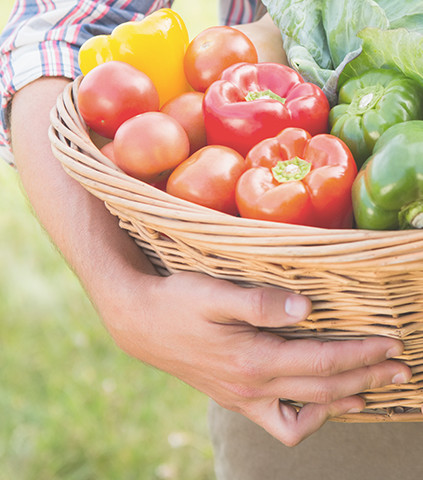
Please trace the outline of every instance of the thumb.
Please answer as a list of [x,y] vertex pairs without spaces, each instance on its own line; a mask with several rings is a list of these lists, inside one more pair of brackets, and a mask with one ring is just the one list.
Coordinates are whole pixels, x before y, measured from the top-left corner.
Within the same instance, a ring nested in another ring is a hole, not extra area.
[[269,433],[285,445],[291,447],[295,446],[321,428],[330,418],[339,417],[350,412],[357,412],[363,410],[365,406],[364,400],[360,396],[356,395],[341,399],[326,405],[308,403],[297,411],[293,406],[278,399],[272,400],[268,403],[265,399],[260,403],[256,404],[252,410],[246,416],[260,425]]
[[224,282],[225,284],[220,293],[218,305],[214,304],[215,309],[220,313],[222,323],[237,321],[245,322],[257,327],[281,327],[297,323],[307,318],[311,312],[312,307],[311,302],[307,297],[289,292],[277,287],[255,287],[249,288],[241,287],[230,282]]

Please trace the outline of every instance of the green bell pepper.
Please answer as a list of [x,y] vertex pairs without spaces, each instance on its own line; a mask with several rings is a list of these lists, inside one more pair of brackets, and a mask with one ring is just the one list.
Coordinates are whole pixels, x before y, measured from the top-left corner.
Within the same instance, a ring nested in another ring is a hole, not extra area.
[[352,189],[352,198],[355,221],[357,228],[377,230],[395,230],[402,229],[423,228],[423,120],[415,120],[394,125],[384,132],[376,143],[373,153],[364,165],[354,181]]
[[394,70],[382,69],[373,69],[346,82],[339,91],[338,104],[331,109],[329,117],[329,122],[332,134],[342,139],[351,151],[359,168],[371,154],[375,143],[383,132],[393,125],[405,121],[423,119],[423,90],[415,81]]

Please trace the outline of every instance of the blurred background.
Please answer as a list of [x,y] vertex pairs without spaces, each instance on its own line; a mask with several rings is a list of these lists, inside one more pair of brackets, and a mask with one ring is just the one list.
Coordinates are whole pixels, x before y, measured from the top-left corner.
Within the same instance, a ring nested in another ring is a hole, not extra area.
[[[14,170],[0,159],[0,476],[0,480],[154,480],[166,479],[189,480],[213,480],[212,454],[207,428],[207,398],[176,379],[131,359],[117,348],[105,330],[79,284],[34,218],[25,198]],[[217,22],[217,0],[175,0],[174,6],[186,23],[192,37],[204,28]],[[0,0],[0,30],[2,30],[13,7],[14,0]]]

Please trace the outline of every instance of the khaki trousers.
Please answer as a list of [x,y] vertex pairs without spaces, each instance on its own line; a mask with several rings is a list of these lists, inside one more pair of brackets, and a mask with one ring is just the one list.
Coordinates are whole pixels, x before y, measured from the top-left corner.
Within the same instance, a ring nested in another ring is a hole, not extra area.
[[211,401],[209,412],[210,432],[215,454],[216,480],[401,480],[423,480],[423,423],[348,424],[329,422],[317,432],[297,446],[292,448],[285,447],[262,429],[239,414],[225,410]]

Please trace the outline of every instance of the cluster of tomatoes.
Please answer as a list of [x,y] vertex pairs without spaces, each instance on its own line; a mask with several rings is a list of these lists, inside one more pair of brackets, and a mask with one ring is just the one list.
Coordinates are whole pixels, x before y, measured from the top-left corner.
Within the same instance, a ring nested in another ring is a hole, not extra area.
[[236,181],[244,169],[244,158],[237,152],[224,146],[208,145],[203,113],[203,103],[204,93],[226,67],[239,62],[257,63],[257,52],[251,41],[242,33],[234,28],[220,26],[206,29],[194,38],[188,46],[184,60],[184,71],[192,90],[182,93],[160,106],[159,96],[154,84],[148,76],[134,67],[122,61],[109,61],[97,66],[83,77],[78,93],[78,104],[79,110],[87,125],[96,133],[111,140],[102,148],[102,152],[127,174],[165,190],[172,194],[226,213],[237,214],[233,192]]

